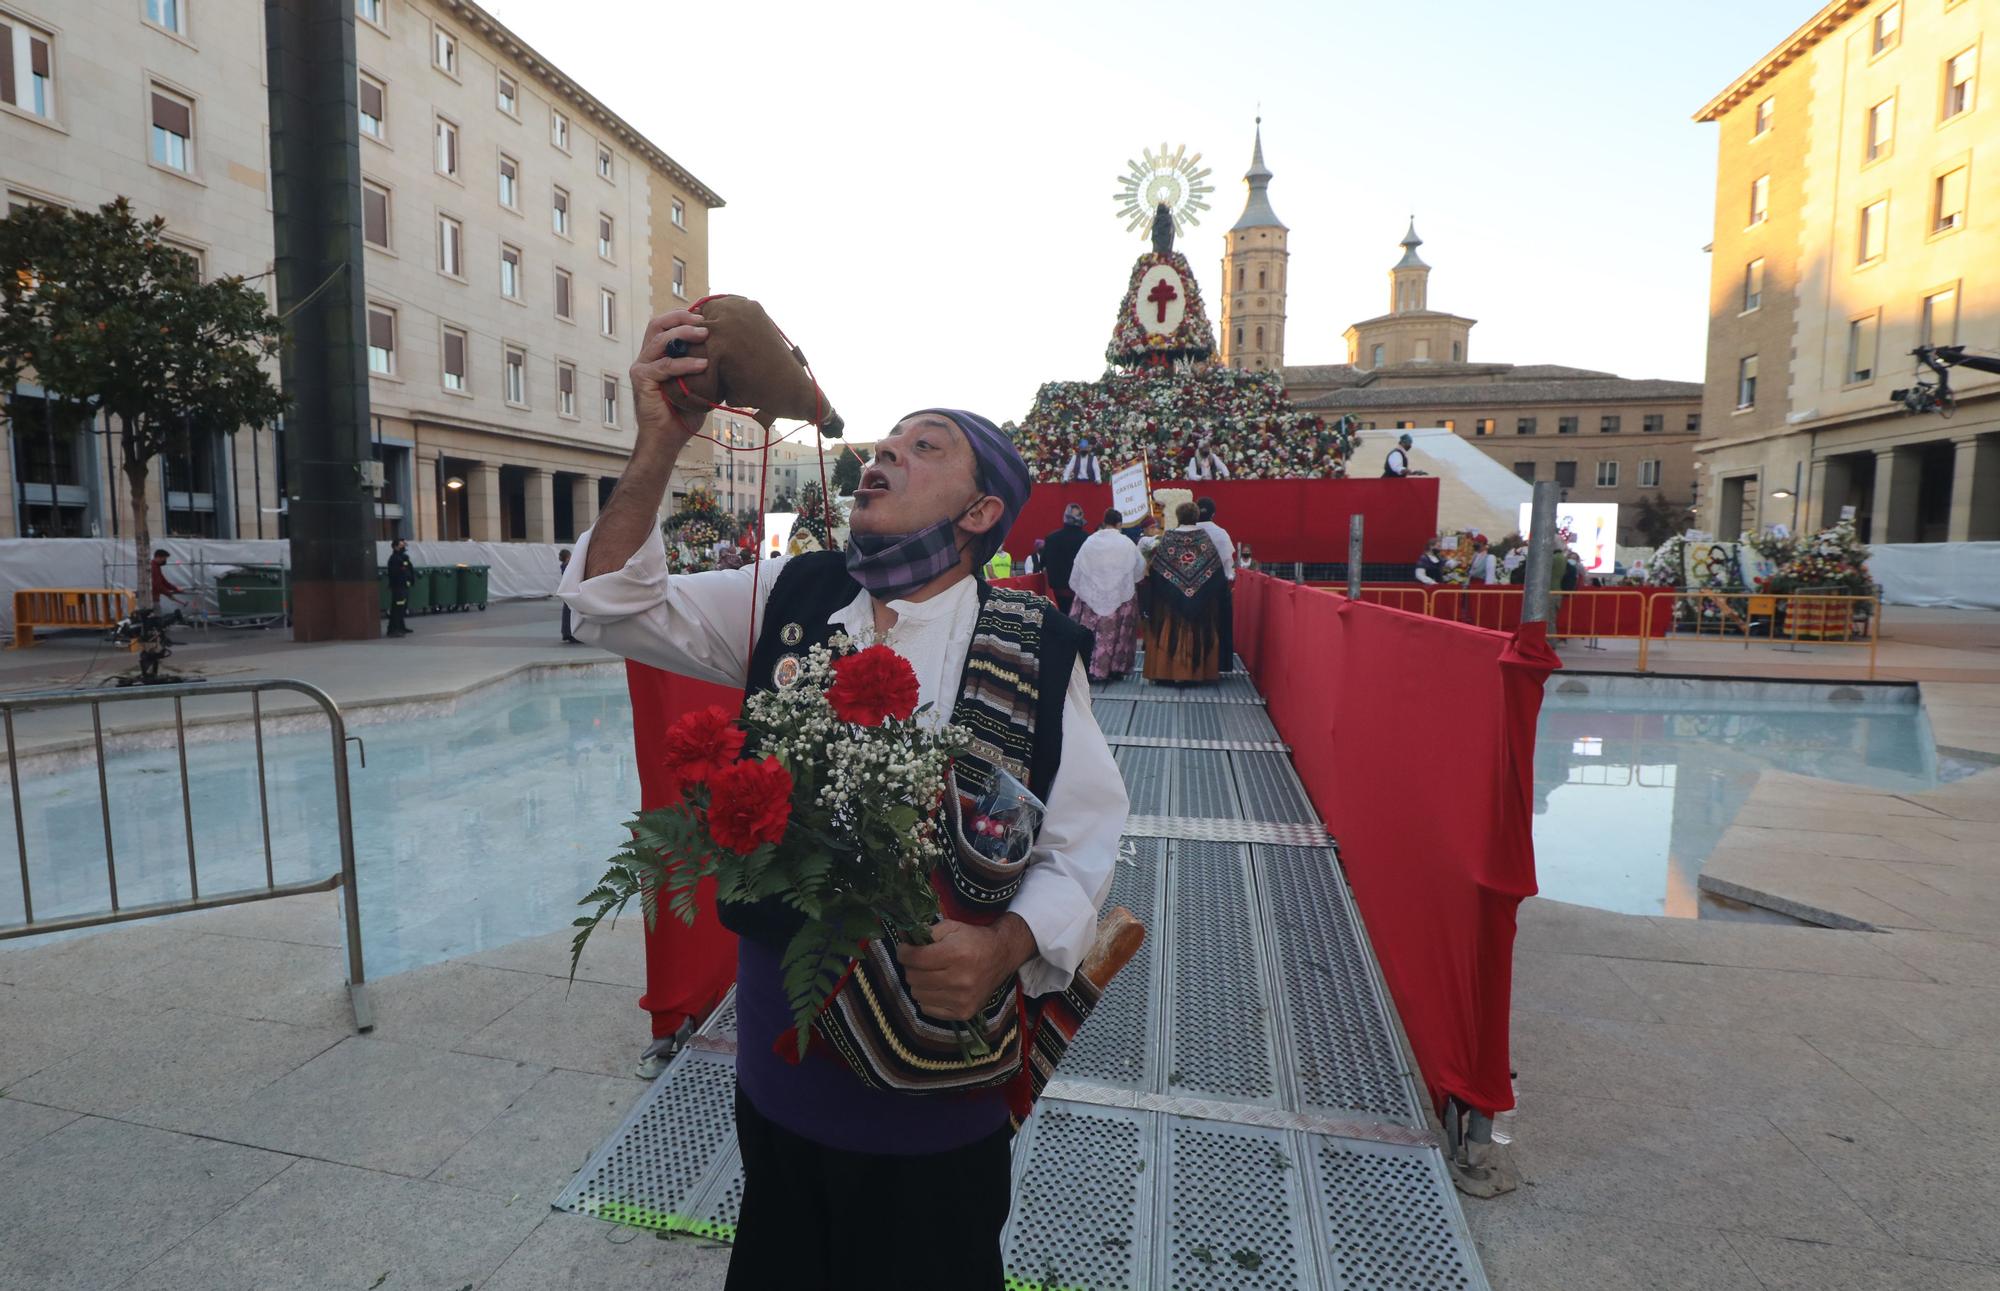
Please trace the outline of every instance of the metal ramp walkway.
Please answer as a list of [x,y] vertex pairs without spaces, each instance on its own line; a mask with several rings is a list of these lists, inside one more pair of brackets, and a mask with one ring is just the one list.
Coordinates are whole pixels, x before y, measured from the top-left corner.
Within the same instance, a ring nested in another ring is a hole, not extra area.
[[[1015,1206],[1003,1244],[1013,1291],[1143,1291],[1217,1288],[1466,1291],[1487,1287],[1440,1150],[1425,1123],[1418,1084],[1406,1065],[1374,959],[1327,837],[1248,678],[1238,673],[1216,686],[1176,690],[1127,681],[1095,689],[1095,710],[1128,783],[1133,816],[1107,904],[1125,904],[1148,928],[1148,939],[1083,1028],[1014,1148]],[[648,1227],[730,1237],[742,1195],[732,1127],[734,1008],[726,1003],[556,1200],[557,1207]]]

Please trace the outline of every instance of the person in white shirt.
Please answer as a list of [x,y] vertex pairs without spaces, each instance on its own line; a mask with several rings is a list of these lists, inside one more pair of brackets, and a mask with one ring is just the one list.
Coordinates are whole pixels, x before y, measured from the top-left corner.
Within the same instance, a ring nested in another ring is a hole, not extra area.
[[1427,475],[1427,472],[1411,469],[1409,462],[1409,450],[1413,445],[1413,436],[1404,432],[1398,439],[1396,447],[1391,449],[1385,461],[1383,478],[1401,478]]
[[1087,538],[1078,551],[1069,580],[1074,594],[1071,614],[1079,624],[1093,634],[1095,646],[1088,665],[1091,679],[1101,682],[1117,681],[1130,671],[1135,660],[1138,623],[1137,591],[1147,572],[1146,560],[1137,544],[1120,531],[1124,516],[1114,508],[1103,513],[1102,526]]
[[1234,671],[1233,636],[1233,586],[1237,573],[1234,542],[1228,532],[1215,522],[1216,504],[1213,498],[1205,496],[1197,500],[1199,519],[1197,526],[1210,537],[1220,556],[1226,581],[1220,613],[1219,672]]
[[1427,544],[1423,555],[1413,571],[1414,580],[1429,587],[1442,584],[1444,563],[1437,540],[1433,540]]
[[[1029,998],[1066,990],[1096,935],[1097,909],[1108,892],[1128,809],[1127,791],[1091,711],[1081,631],[1028,594],[989,589],[974,576],[1011,527],[1030,489],[1026,464],[991,421],[955,410],[931,409],[904,417],[879,444],[857,487],[847,552],[780,557],[744,569],[668,576],[657,516],[668,479],[693,432],[663,400],[662,383],[703,369],[701,316],[682,309],[651,319],[631,372],[638,426],[631,458],[595,526],[579,538],[559,590],[582,638],[626,657],[713,683],[764,690],[798,671],[795,653],[840,632],[884,643],[908,660],[919,679],[920,721],[941,726],[977,689],[961,685],[977,625],[988,634],[990,597],[1040,622],[1042,677],[1062,659],[1059,684],[1034,698],[1032,788],[1047,810],[1019,888],[990,922],[941,921],[930,945],[893,947],[908,1004],[932,1020],[970,1020],[1015,981]],[[1009,1191],[1009,1110],[1002,1086],[924,1095],[871,1085],[819,1038],[801,1061],[788,1064],[773,1048],[791,1018],[766,910],[723,905],[723,921],[738,932],[737,1127],[746,1185],[727,1286],[1000,1286],[1000,1239]],[[695,348],[687,357],[664,357],[676,338]]]
[[1479,583],[1487,585],[1497,585],[1503,582],[1498,561],[1489,549],[1489,542],[1483,537],[1476,537],[1473,543],[1474,553],[1468,573],[1467,584]]
[[1187,478],[1191,480],[1213,480],[1230,478],[1230,472],[1226,462],[1213,448],[1211,438],[1203,437],[1199,442],[1188,469]]
[[1061,474],[1061,482],[1066,484],[1076,482],[1102,483],[1102,475],[1098,457],[1093,441],[1090,437],[1086,436],[1079,439],[1075,450],[1066,463]]

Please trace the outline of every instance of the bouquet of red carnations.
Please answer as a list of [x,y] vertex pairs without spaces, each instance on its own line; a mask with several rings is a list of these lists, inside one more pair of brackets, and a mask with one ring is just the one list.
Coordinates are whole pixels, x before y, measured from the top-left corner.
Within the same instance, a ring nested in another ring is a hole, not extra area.
[[739,720],[714,707],[682,716],[664,739],[671,805],[641,812],[628,824],[632,834],[598,885],[578,903],[596,909],[574,921],[572,975],[591,931],[637,896],[651,928],[663,894],[675,916],[693,923],[695,885],[713,875],[718,902],[748,903],[774,898],[794,908],[804,920],[783,951],[780,967],[803,1055],[814,1019],[830,1000],[861,944],[885,936],[924,943],[941,910],[929,877],[949,846],[943,808],[951,760],[969,745],[969,733],[953,724],[929,730],[918,721],[918,681],[909,663],[884,644],[858,650],[842,635],[782,668],[780,688],[748,697]]

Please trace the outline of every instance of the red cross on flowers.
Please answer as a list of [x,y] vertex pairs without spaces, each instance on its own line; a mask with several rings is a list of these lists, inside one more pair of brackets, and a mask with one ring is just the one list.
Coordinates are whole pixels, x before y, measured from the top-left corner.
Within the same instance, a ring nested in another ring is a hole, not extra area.
[[1167,280],[1163,279],[1157,282],[1146,298],[1150,302],[1155,303],[1157,307],[1157,322],[1164,324],[1167,304],[1178,298],[1178,293]]

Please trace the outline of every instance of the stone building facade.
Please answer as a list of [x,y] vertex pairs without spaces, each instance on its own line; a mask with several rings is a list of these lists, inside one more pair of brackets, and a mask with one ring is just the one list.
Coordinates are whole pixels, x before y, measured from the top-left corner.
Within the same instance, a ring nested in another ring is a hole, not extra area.
[[1267,188],[1272,176],[1263,159],[1259,117],[1251,165],[1244,179],[1247,190],[1245,210],[1225,236],[1219,360],[1224,366],[1255,370],[1277,370],[1283,368],[1288,232],[1270,205]]
[[1555,480],[1569,501],[1620,504],[1620,542],[1643,542],[1636,528],[1639,503],[1661,497],[1678,506],[1693,506],[1700,492],[1693,451],[1702,431],[1701,386],[1693,382],[1624,378],[1605,372],[1558,365],[1518,365],[1470,361],[1469,334],[1476,320],[1430,308],[1429,267],[1416,252],[1421,243],[1412,223],[1401,244],[1404,257],[1391,268],[1391,310],[1346,329],[1348,363],[1284,368],[1287,391],[1299,408],[1354,417],[1367,440],[1356,473],[1377,473],[1398,429],[1440,426],[1468,439],[1526,481]]
[[[372,430],[385,481],[377,502],[381,537],[567,541],[589,525],[631,450],[635,425],[627,369],[651,314],[696,300],[708,289],[707,220],[722,198],[470,0],[355,0]],[[10,200],[93,206],[123,193],[144,217],[159,214],[208,275],[265,275],[272,257],[262,5],[208,0],[0,0],[0,24],[37,34],[52,72],[40,103],[0,103],[0,178]],[[50,452],[33,448],[39,391],[29,382],[11,398],[0,534],[130,532],[130,511],[108,430]],[[233,537],[284,536],[281,429],[212,436],[163,469],[149,506],[152,533]],[[714,469],[698,454],[676,475],[676,492]],[[59,508],[53,525],[35,500],[54,474]]]
[[1955,417],[1906,413],[1891,392],[1912,385],[1918,344],[1959,344],[1990,356],[2000,344],[2000,116],[1980,68],[2000,10],[1991,0],[1834,0],[1742,74],[1695,115],[1719,130],[1704,416],[1710,435],[1700,449],[1715,506],[1700,517],[1702,526],[1727,535],[1779,522],[1810,530],[1834,522],[1850,508],[1864,539],[1877,543],[2000,539],[2000,378],[1959,368],[1950,379],[1958,400]]

